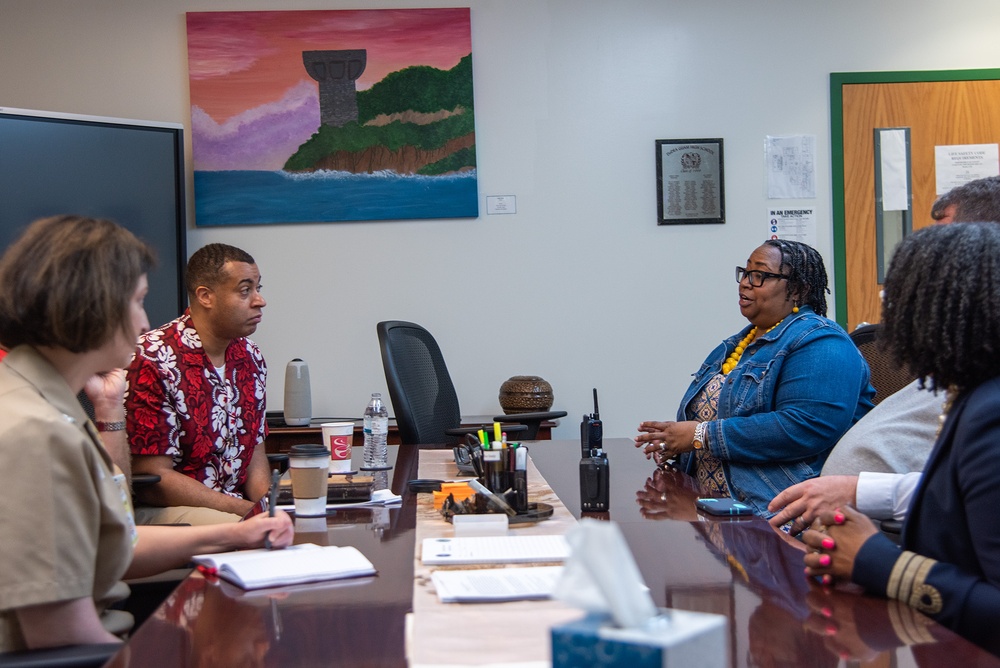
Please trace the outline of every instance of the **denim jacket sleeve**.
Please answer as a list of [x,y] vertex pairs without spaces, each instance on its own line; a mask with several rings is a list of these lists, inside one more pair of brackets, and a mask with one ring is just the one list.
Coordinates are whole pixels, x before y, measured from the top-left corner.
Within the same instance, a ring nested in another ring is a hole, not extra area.
[[[720,395],[718,419],[708,423],[707,440],[711,453],[730,463],[754,464],[809,460],[817,474],[826,455],[843,433],[872,407],[873,390],[870,385],[868,367],[855,345],[841,328],[833,322],[807,311],[773,331],[758,338],[744,354],[744,360],[727,378]],[[713,352],[697,376],[681,407],[681,413],[706,380],[717,372],[735,337]]]

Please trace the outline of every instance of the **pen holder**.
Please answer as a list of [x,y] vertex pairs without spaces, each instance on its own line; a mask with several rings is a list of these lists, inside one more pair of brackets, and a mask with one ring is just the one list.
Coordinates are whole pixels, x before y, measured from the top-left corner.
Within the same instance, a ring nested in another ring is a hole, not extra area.
[[[492,449],[483,451],[483,475],[480,479],[481,484],[495,494],[503,496],[505,501],[518,512],[524,512],[528,510],[526,463],[527,449],[522,446],[517,448]],[[519,450],[523,450],[521,456],[517,454]]]

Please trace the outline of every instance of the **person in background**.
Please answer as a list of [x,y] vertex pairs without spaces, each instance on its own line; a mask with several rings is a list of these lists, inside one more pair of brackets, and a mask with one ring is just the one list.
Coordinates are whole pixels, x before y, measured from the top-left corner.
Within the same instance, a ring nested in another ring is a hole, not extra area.
[[265,414],[266,363],[257,345],[247,338],[258,326],[266,302],[261,294],[261,276],[253,257],[239,248],[215,242],[196,251],[189,260],[185,277],[190,303],[188,311],[179,318],[141,336],[136,353],[127,371],[126,418],[134,472],[160,475],[161,483],[138,490],[137,497],[147,506],[136,508],[139,523],[173,523],[206,524],[237,521],[268,491],[270,472],[263,443],[267,433]]
[[131,454],[125,431],[124,394],[126,385],[124,368],[116,368],[108,371],[96,374],[85,382],[83,392],[77,396],[88,415],[94,422],[100,434],[102,442],[113,462],[125,475],[127,489],[132,490]]
[[848,506],[821,512],[813,528],[804,532],[806,574],[831,582],[837,578],[849,578],[869,592],[900,600],[989,651],[1000,656],[1000,636],[996,632],[996,621],[1000,616],[1000,488],[1000,357],[997,353],[1000,324],[1000,226],[989,222],[927,227],[904,239],[896,250],[886,277],[883,304],[884,339],[898,363],[905,364],[931,388],[946,391],[944,420],[903,527],[901,549],[879,531],[868,517]]
[[267,536],[276,548],[289,545],[293,536],[292,522],[284,512],[272,518],[262,514],[244,523],[206,527],[136,527],[124,478],[104,448],[97,430],[76,398],[90,378],[127,364],[138,336],[148,325],[143,303],[153,251],[129,232],[111,221],[73,216],[61,216],[34,221],[0,260],[0,342],[11,350],[0,364],[0,497],[5,507],[0,555],[0,652],[74,644],[115,642],[131,627],[131,615],[109,607],[129,594],[123,578],[143,577],[186,565],[193,554],[261,546]]
[[739,309],[750,324],[710,352],[682,399],[675,422],[642,422],[635,445],[661,462],[675,457],[677,467],[695,477],[706,495],[731,496],[751,506],[757,514],[768,516],[768,504],[777,492],[818,474],[831,448],[846,430],[871,409],[874,391],[869,382],[869,368],[857,348],[841,327],[826,317],[827,274],[820,253],[804,243],[770,239],[751,253],[746,266],[735,268],[739,289]]
[[[770,520],[775,527],[791,521],[790,532],[796,533],[810,524],[820,511],[849,504],[876,520],[903,520],[920,479],[920,475],[937,435],[944,394],[924,387],[919,378],[883,400],[843,436],[831,453],[820,476],[782,491],[768,506],[775,514]],[[937,200],[932,207],[931,216],[938,224],[976,222],[1000,222],[1000,175],[976,180],[954,188]]]

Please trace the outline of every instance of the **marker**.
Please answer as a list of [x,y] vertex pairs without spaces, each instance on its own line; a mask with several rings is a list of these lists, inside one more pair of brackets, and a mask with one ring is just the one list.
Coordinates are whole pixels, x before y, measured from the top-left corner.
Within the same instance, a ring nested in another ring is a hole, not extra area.
[[484,429],[478,429],[478,435],[480,442],[484,449],[489,449],[489,444],[487,439],[486,434]]
[[526,448],[519,448],[515,450],[515,470],[526,470],[527,456],[528,452]]
[[502,440],[501,433],[501,427],[499,422],[495,420],[494,425],[494,442],[504,442],[505,439]]

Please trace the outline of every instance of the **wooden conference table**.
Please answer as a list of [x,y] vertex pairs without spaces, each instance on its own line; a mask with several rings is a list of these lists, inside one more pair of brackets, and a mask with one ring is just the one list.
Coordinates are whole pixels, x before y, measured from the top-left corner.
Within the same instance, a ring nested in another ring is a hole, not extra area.
[[[1000,666],[1000,660],[903,605],[858,593],[847,584],[828,591],[807,581],[803,576],[802,552],[759,519],[721,520],[701,517],[694,511],[694,481],[680,473],[658,471],[625,438],[606,440],[611,472],[611,520],[619,523],[657,605],[722,614],[729,618],[728,647],[731,666],[858,666],[871,667]],[[356,546],[376,565],[377,577],[308,585],[254,594],[194,575],[186,579],[151,618],[137,630],[108,666],[405,666],[405,617],[412,605],[416,496],[406,490],[406,481],[417,477],[418,448],[403,446],[391,449],[396,458],[390,486],[404,498],[401,507],[389,509],[344,509],[327,518],[326,531],[296,540]],[[578,441],[548,441],[531,444],[531,459],[572,514],[579,517]],[[483,630],[463,626],[460,613],[453,633],[477,633]],[[455,664],[485,662],[489,657],[455,657]]]

